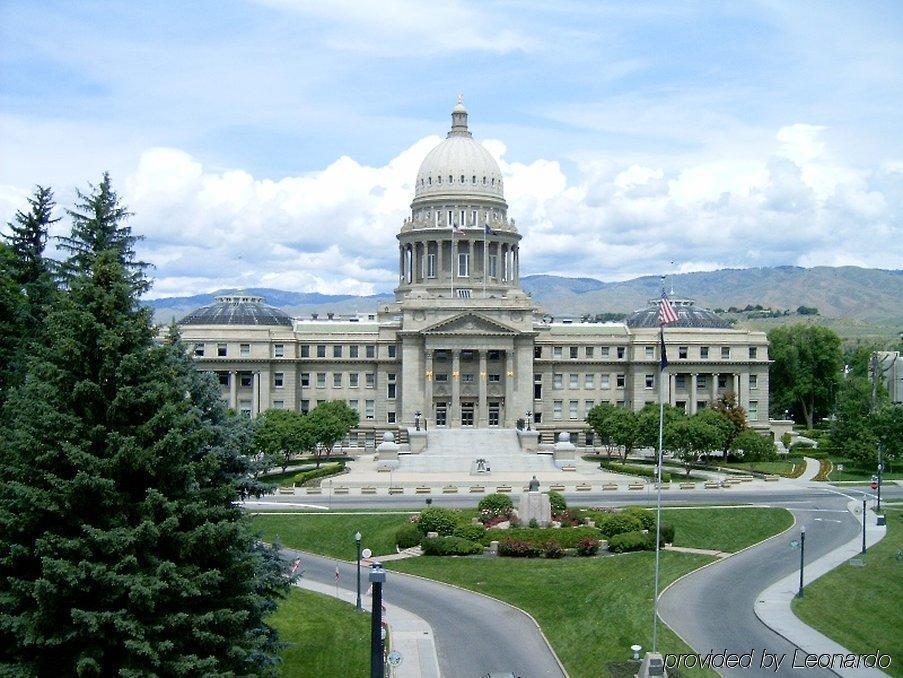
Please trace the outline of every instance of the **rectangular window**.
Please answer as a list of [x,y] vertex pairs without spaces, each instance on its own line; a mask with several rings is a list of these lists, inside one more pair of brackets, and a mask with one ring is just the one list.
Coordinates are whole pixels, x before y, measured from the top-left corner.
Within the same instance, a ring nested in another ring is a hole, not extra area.
[[555,400],[553,404],[553,419],[557,421],[562,419],[563,401],[559,400]]
[[675,387],[678,389],[682,389],[686,388],[686,376],[688,375],[682,374],[676,374],[675,377]]
[[194,355],[197,357],[203,357],[205,350],[205,343],[194,343]]
[[730,359],[730,347],[725,346],[721,348],[721,359],[726,360]]
[[375,415],[375,400],[365,400],[365,419],[369,420],[373,420]]
[[750,375],[749,376],[749,388],[752,389],[757,389],[758,387],[758,375],[752,374]]
[[310,346],[305,344],[300,346],[300,357],[305,358],[309,358],[310,356]]
[[500,383],[501,379],[501,375],[497,373],[492,373],[488,374],[488,382],[491,383]]
[[604,374],[600,376],[600,387],[603,389],[609,389],[611,386],[610,374]]
[[617,347],[617,358],[619,359],[623,359],[625,355],[625,347],[621,346]]
[[396,358],[397,354],[397,347],[395,344],[392,344],[388,345],[387,350],[388,358]]
[[458,253],[458,277],[469,277],[469,253]]
[[533,415],[533,420],[534,424],[538,424],[542,423],[542,412],[534,412]]
[[219,384],[222,386],[228,386],[229,384],[230,374],[227,372],[217,372]]
[[497,255],[491,254],[489,257],[489,265],[488,269],[489,276],[493,278],[497,278],[498,263],[497,265],[498,258]]
[[439,373],[435,374],[435,381],[438,383],[447,383],[449,379],[449,375],[446,373]]
[[645,358],[648,359],[654,359],[655,355],[655,350],[654,346],[646,346],[645,349]]
[[273,382],[274,388],[284,388],[284,373],[280,372],[273,373]]
[[600,353],[601,357],[606,358],[610,357],[610,347],[606,346],[602,346],[601,348],[600,346]]
[[475,379],[473,373],[461,373],[461,383],[474,383]]
[[284,349],[284,344],[274,344],[273,348],[273,352],[274,358],[283,358],[285,354]]
[[301,373],[300,377],[301,381],[301,387],[306,388],[310,387],[310,373]]
[[757,347],[749,347],[749,359],[753,360],[757,358]]
[[579,374],[569,374],[569,389],[575,389],[579,388]]
[[396,373],[387,373],[387,399],[394,400],[396,397],[396,391],[397,387],[396,382]]
[[427,254],[427,278],[436,278],[436,254]]
[[569,403],[569,419],[574,420],[578,418],[578,413],[579,401],[575,400],[571,400]]
[[684,346],[680,346],[679,348],[678,346],[678,358],[681,359],[687,359],[688,355],[688,347]]
[[592,410],[595,405],[594,400],[586,400],[584,403],[584,412],[587,414]]
[[697,375],[696,382],[697,388],[705,388],[707,383],[707,377],[704,375]]
[[252,387],[253,379],[253,375],[249,373],[245,373],[240,375],[240,383],[241,387],[247,388]]
[[623,374],[617,374],[616,377],[616,387],[619,388],[624,388],[625,386],[625,375]]
[[342,356],[342,345],[334,345],[333,348],[333,357],[336,358],[341,358]]
[[758,421],[758,401],[751,400],[750,402],[749,400],[748,417],[748,421]]
[[349,348],[349,357],[352,358],[358,358],[359,356],[359,346],[357,345],[350,345]]
[[497,350],[488,350],[487,353],[487,361],[496,361],[501,360],[501,351]]
[[455,290],[457,298],[468,298],[468,299],[472,297],[472,290],[468,289],[458,289]]
[[541,359],[542,357],[542,347],[540,346],[534,346],[534,359]]
[[326,345],[317,345],[316,348],[316,357],[319,358],[325,358],[326,356]]
[[701,347],[700,348],[700,358],[704,360],[708,359],[709,357],[709,347],[705,346]]
[[722,389],[727,388],[727,376],[725,375],[718,375],[718,388]]
[[396,423],[396,412],[394,411],[388,411],[387,414],[387,423],[392,424]]
[[306,413],[309,411],[310,405],[310,401],[306,399],[302,399],[300,402],[300,410],[302,413]]
[[557,374],[553,374],[553,389],[563,389],[563,375],[559,373],[555,373]]
[[366,358],[375,358],[376,356],[376,346],[374,345],[367,345],[366,348]]
[[476,226],[477,224],[477,210],[472,210],[471,213],[471,225]]
[[274,400],[273,403],[273,408],[276,409],[284,409],[284,401],[282,400]]
[[240,357],[250,357],[250,344],[246,343],[242,343],[240,346]]
[[227,357],[227,344],[223,343],[217,343],[217,357]]
[[584,384],[585,388],[595,388],[595,374],[584,374]]
[[317,373],[316,378],[316,386],[319,388],[325,388],[326,384],[326,372],[322,373]]
[[360,409],[359,400],[357,399],[350,399],[348,402],[349,407],[359,413],[360,413]]
[[579,347],[575,346],[571,346],[570,348],[569,346],[569,355],[571,359],[577,359],[578,357],[578,351]]
[[559,346],[555,346],[554,348],[553,346],[553,358],[562,358],[563,351],[563,347]]
[[250,417],[252,409],[250,400],[239,400],[239,411],[242,416]]
[[342,372],[333,372],[333,388],[341,388],[342,384]]
[[585,347],[585,354],[586,358],[593,358],[594,356],[594,347],[592,346],[589,346]]
[[365,373],[365,384],[366,388],[375,388],[376,384],[376,373]]
[[356,389],[359,385],[359,373],[353,372],[349,374],[349,386]]
[[654,388],[654,383],[655,379],[654,374],[645,374],[645,388],[650,389]]

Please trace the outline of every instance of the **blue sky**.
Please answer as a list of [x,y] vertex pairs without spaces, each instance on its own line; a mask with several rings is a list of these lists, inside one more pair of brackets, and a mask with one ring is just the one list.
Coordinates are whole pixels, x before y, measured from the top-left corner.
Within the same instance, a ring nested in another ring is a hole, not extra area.
[[693,271],[728,266],[848,264],[900,268],[903,194],[903,6],[898,2],[656,2],[456,3],[272,0],[252,2],[6,2],[0,8],[0,216],[6,221],[34,183],[51,183],[62,203],[107,168],[135,213],[133,226],[146,236],[143,254],[157,265],[155,295],[188,293],[235,285],[261,285],[324,292],[366,292],[390,290],[395,283],[394,235],[405,215],[418,162],[445,131],[456,93],[464,92],[473,131],[501,161],[512,212],[524,234],[523,265],[527,271],[621,279],[674,267]]

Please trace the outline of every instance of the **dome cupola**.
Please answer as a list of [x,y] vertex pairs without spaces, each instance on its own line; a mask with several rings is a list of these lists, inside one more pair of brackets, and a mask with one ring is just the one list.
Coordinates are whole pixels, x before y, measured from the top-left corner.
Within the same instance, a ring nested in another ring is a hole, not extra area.
[[180,325],[218,326],[231,325],[256,326],[278,326],[293,327],[292,317],[280,309],[266,304],[264,297],[239,293],[216,296],[214,302],[190,312],[179,321]]

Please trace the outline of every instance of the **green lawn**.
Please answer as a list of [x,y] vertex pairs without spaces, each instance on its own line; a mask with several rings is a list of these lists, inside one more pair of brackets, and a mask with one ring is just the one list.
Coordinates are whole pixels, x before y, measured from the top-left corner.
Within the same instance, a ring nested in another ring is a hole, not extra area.
[[787,510],[780,508],[743,507],[731,509],[706,508],[680,509],[662,509],[662,520],[675,526],[675,546],[681,546],[717,550],[727,552],[734,552],[785,530],[793,524],[793,517]]
[[[623,675],[623,666],[610,666],[629,659],[631,644],[638,643],[647,649],[651,643],[652,594],[654,553],[643,552],[603,558],[568,558],[560,560],[536,560],[439,557],[424,557],[387,563],[392,569],[451,583],[501,599],[525,610],[535,617],[560,658],[573,678]],[[709,557],[663,552],[661,559],[662,586],[710,561]],[[662,623],[659,628],[662,652],[690,652],[689,648]]]
[[[846,457],[832,455],[830,458],[832,463],[833,467],[828,477],[830,481],[841,481],[858,480],[869,481],[873,475],[877,473],[876,468],[863,468],[858,465],[858,462]],[[882,474],[882,479],[886,480],[903,479],[903,469],[899,463],[885,462],[885,470]],[[838,464],[843,465],[843,472],[837,469]]]
[[787,477],[794,477],[794,471],[800,464],[805,469],[805,462],[801,459],[797,460],[787,459],[789,460],[767,461],[761,461],[750,463],[744,463],[740,462],[724,464],[725,467],[744,471],[751,471],[769,474],[775,474]]
[[891,675],[903,676],[903,636],[901,632],[901,607],[903,603],[903,560],[897,559],[897,552],[903,548],[903,512],[897,507],[887,507],[888,533],[882,541],[870,548],[864,556],[856,556],[864,562],[864,567],[855,567],[845,563],[807,586],[803,600],[795,599],[792,604],[793,611],[805,622],[833,639],[854,653],[873,653],[876,649],[893,657],[893,663],[887,670]]
[[368,614],[358,613],[352,605],[321,594],[293,587],[269,621],[279,632],[281,641],[286,645],[280,653],[282,660],[279,674],[287,678],[320,678],[324,676],[366,676],[369,672],[369,646],[370,618]]
[[356,557],[355,531],[361,531],[363,548],[370,548],[375,556],[395,553],[394,535],[397,529],[408,521],[408,514],[381,514],[337,515],[325,513],[295,513],[278,515],[257,514],[251,517],[253,527],[261,532],[264,540],[272,542],[278,540],[283,546],[353,561]]

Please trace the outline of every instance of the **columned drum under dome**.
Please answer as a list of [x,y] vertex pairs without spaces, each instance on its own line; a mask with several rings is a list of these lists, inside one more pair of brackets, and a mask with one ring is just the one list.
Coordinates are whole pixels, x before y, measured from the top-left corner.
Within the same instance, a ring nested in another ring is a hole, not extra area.
[[513,219],[508,219],[501,172],[497,162],[469,131],[467,111],[460,98],[452,113],[452,125],[446,139],[428,153],[418,171],[410,217],[406,219],[399,234],[399,283],[395,294],[400,301],[415,289],[439,298],[475,298],[498,297],[519,286],[519,235]]

